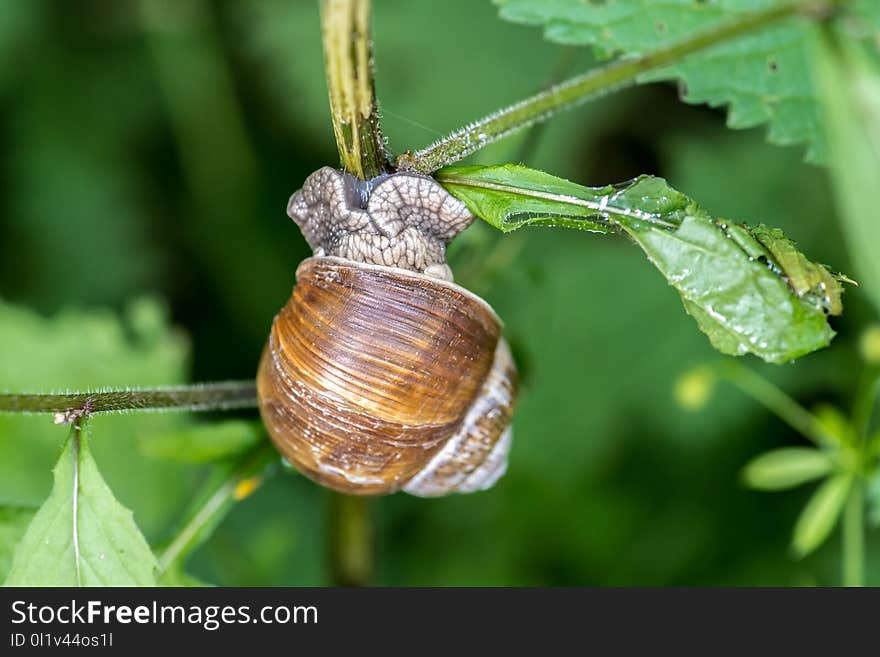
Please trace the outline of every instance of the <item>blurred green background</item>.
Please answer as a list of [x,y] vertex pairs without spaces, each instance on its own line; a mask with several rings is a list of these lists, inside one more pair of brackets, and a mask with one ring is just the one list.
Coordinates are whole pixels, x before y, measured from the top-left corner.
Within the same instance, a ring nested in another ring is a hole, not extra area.
[[[337,160],[327,109],[316,1],[256,0],[246,3],[91,0],[69,3],[35,1],[3,3],[0,27],[0,389],[37,391],[252,377],[274,312],[286,301],[306,245],[283,209],[309,172]],[[839,581],[839,537],[802,562],[789,556],[790,531],[809,489],[770,495],[743,489],[738,471],[749,458],[772,447],[802,444],[797,435],[735,389],[721,385],[706,408],[694,414],[678,407],[672,394],[676,379],[694,365],[719,358],[661,276],[623,239],[537,228],[501,238],[482,225],[471,228],[451,250],[458,281],[483,295],[503,317],[524,378],[509,472],[492,491],[431,501],[401,495],[375,500],[376,583],[391,585],[829,585]],[[720,216],[781,227],[814,259],[848,271],[825,171],[803,163],[801,151],[765,145],[761,130],[729,132],[722,112],[681,104],[673,85],[656,85],[626,91],[565,114],[540,129],[488,148],[471,161],[485,164],[518,161],[585,184],[606,184],[645,173],[658,174]],[[500,22],[490,2],[375,2],[377,89],[392,150],[420,147],[456,127],[592,64],[588,52],[544,43],[539,30]],[[284,473],[237,506],[189,565],[196,577],[220,585],[318,585],[328,583],[327,493],[303,478]],[[151,457],[143,446],[154,436],[207,419],[179,415],[98,417],[92,422],[96,460],[111,487],[154,544],[166,540],[207,470]],[[772,367],[748,361],[803,403],[832,402],[848,407],[858,370],[857,337],[874,316],[860,292],[849,290],[833,346],[792,365]],[[44,418],[0,416],[0,505],[33,506],[45,499],[64,432]],[[880,544],[868,541],[868,582],[880,582]]]

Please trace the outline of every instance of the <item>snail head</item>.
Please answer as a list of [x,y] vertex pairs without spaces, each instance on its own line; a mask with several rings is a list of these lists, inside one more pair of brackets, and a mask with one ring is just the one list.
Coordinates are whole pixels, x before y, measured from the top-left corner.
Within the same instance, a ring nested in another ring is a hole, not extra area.
[[363,263],[396,267],[449,280],[453,277],[446,263],[446,248],[453,238],[470,225],[474,218],[465,205],[451,195],[430,177],[407,173],[385,174],[368,181],[362,181],[347,173],[328,167],[323,167],[309,176],[301,189],[293,194],[288,204],[287,213],[299,227],[316,256],[335,256]]

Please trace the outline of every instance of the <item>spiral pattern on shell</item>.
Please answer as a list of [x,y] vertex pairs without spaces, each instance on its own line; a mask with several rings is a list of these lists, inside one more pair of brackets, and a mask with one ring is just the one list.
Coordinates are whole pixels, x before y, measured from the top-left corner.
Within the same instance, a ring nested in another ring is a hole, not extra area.
[[273,321],[257,377],[261,414],[273,441],[285,457],[304,474],[327,487],[353,494],[382,494],[403,490],[414,495],[431,496],[489,488],[504,472],[511,440],[510,423],[516,392],[516,371],[497,316],[481,298],[453,283],[445,259],[446,244],[473,219],[467,209],[430,178],[398,173],[366,184],[327,167],[313,174],[291,200],[288,210],[317,254],[299,264],[292,296]]

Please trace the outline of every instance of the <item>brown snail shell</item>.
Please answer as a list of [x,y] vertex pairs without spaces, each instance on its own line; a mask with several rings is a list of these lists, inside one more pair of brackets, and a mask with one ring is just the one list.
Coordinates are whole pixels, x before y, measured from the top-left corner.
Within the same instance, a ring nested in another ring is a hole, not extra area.
[[[431,496],[489,488],[505,471],[511,436],[509,427],[516,390],[516,371],[506,343],[501,336],[501,322],[488,304],[474,294],[444,278],[448,269],[419,255],[419,265],[443,277],[374,262],[387,260],[386,249],[363,250],[373,262],[356,262],[350,258],[324,254],[301,262],[292,296],[276,317],[259,366],[257,381],[261,415],[273,441],[288,461],[313,480],[345,493],[380,494],[404,490],[414,495]],[[300,194],[309,192],[309,184],[319,175],[318,197],[330,186],[329,198],[343,199],[343,207],[312,206],[308,219],[329,217],[336,232],[341,212],[374,214],[374,202],[385,204],[393,191],[398,207],[407,206],[401,188],[414,187],[416,196],[426,197],[443,192],[434,208],[452,207],[455,222],[465,215],[432,179],[405,174],[388,177],[374,188],[364,208],[360,208],[343,173],[324,169],[311,176]],[[447,238],[427,236],[436,242],[420,253],[438,252],[444,260]],[[449,233],[449,228],[423,207],[421,218]],[[347,233],[336,244],[365,244],[363,235]],[[316,241],[329,243],[319,227],[311,226]],[[364,228],[360,218],[345,220]],[[291,212],[299,224],[301,215]]]

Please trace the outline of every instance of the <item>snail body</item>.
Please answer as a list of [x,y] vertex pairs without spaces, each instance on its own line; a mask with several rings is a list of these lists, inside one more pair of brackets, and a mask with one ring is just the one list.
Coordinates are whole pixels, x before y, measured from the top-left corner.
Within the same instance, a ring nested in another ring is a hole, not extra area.
[[257,382],[261,414],[270,436],[283,455],[305,475],[330,488],[353,494],[384,494],[403,490],[417,496],[434,496],[489,488],[504,472],[511,440],[510,421],[516,393],[516,371],[497,316],[486,302],[455,283],[445,262],[445,245],[473,219],[467,209],[430,178],[398,173],[367,184],[327,167],[313,174],[292,198],[287,211],[303,231],[316,255],[299,264],[292,296],[275,318],[259,367]]

